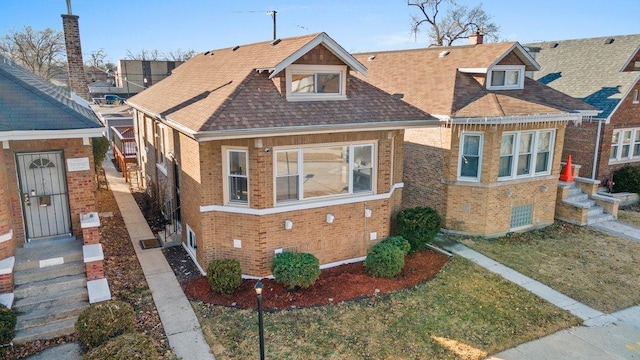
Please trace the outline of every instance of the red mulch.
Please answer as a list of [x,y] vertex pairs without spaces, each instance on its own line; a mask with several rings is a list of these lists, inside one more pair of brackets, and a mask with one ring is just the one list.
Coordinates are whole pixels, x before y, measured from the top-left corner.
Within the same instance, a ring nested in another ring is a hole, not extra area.
[[[369,276],[364,270],[363,263],[348,264],[322,270],[321,275],[315,284],[308,288],[291,291],[281,284],[267,278],[263,279],[263,306],[265,310],[273,310],[297,307],[308,307],[340,302],[380,294],[388,293],[396,290],[410,287],[429,280],[435,276],[448,261],[448,257],[442,254],[430,251],[421,251],[407,255],[405,261],[405,266],[402,273],[394,278],[377,278]],[[182,286],[188,298],[217,305],[232,306],[243,308],[255,308],[257,300],[254,288],[256,281],[245,279],[242,284],[233,294],[227,295],[213,292],[206,278],[202,276],[190,280]]]

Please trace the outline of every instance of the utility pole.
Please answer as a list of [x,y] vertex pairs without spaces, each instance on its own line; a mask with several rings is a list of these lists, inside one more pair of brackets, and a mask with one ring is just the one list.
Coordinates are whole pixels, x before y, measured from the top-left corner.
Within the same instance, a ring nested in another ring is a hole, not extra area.
[[272,16],[273,24],[273,40],[276,40],[277,36],[276,35],[276,17],[277,11],[273,10],[267,13]]

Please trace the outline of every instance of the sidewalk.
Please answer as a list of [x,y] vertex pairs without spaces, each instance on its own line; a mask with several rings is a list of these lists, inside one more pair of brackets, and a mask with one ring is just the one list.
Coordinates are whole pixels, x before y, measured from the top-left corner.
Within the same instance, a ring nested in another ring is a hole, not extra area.
[[117,171],[111,162],[105,161],[104,166],[109,186],[116,200],[151,292],[170,345],[178,358],[193,360],[215,360],[209,346],[205,340],[200,325],[190,304],[183,292],[174,274],[162,252],[161,248],[149,249],[141,249],[140,240],[152,239],[154,236],[132,195],[129,186]]
[[[577,301],[541,283],[499,263],[459,243],[438,238],[434,243],[446,250],[463,257],[507,279],[555,305],[570,312],[584,321],[584,326],[571,328],[502,352],[488,358],[492,360],[576,359],[640,359],[640,305],[610,314],[603,313]],[[612,221],[598,224],[598,229],[621,236],[621,231],[629,240],[640,241],[640,229]]]

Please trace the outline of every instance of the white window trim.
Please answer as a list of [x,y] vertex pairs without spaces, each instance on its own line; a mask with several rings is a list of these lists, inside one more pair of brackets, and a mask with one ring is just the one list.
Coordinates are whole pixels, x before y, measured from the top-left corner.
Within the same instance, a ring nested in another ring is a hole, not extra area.
[[[498,181],[505,181],[526,178],[545,176],[550,175],[553,162],[556,133],[555,129],[539,129],[541,130],[521,131],[515,131],[503,132],[502,136],[507,135],[515,135],[513,147],[514,147],[512,155],[513,159],[511,166],[511,175],[508,176],[498,177]],[[533,147],[531,155],[530,172],[522,175],[517,175],[518,157],[519,157],[518,146],[521,135],[528,133],[533,133]],[[537,157],[538,153],[537,149],[539,134],[549,132],[551,133],[549,155],[550,153],[547,166],[547,170],[542,172],[536,172],[535,169],[537,162]]]
[[[154,140],[153,142],[156,153],[154,154],[156,158],[156,167],[163,175],[167,176],[167,170],[165,164],[165,160],[167,159],[166,152],[167,140],[166,131],[167,127],[163,124],[159,122],[154,122],[153,127]],[[162,160],[157,155],[159,151],[162,155]],[[159,133],[155,132],[157,128],[161,132]]]
[[247,197],[247,202],[238,202],[230,201],[229,190],[229,155],[231,151],[244,152],[246,153],[247,163],[247,167],[246,171],[247,175],[247,188],[249,194],[251,188],[250,179],[249,154],[248,148],[244,147],[234,147],[230,146],[228,147],[224,146],[226,147],[222,147],[222,156],[224,157],[222,162],[223,182],[223,190],[224,204],[228,206],[249,207],[251,198],[250,194]]
[[[494,65],[487,74],[487,79],[486,88],[489,90],[509,90],[522,89],[524,88],[525,66],[523,65]],[[491,86],[491,82],[492,84],[493,71],[518,71],[518,84],[514,85]]]
[[636,104],[640,103],[639,92],[639,90],[637,89],[635,89],[633,94],[633,99],[632,103],[635,104]]
[[[459,181],[480,182],[481,176],[482,163],[484,142],[484,132],[464,132],[460,134],[460,139],[458,151],[458,159],[457,180]],[[464,139],[466,135],[475,136],[480,136],[479,152],[478,169],[478,173],[477,177],[469,177],[461,175],[463,153]]]
[[[640,155],[634,155],[635,141],[637,135],[640,131],[640,127],[636,128],[621,128],[613,130],[612,134],[619,133],[617,146],[616,157],[614,158],[609,158],[608,164],[617,164],[631,162],[635,162],[640,161]],[[623,138],[622,133],[626,131],[631,131],[631,139],[629,152],[629,156],[624,158],[621,156],[622,152]],[[611,146],[615,145],[612,142]]]
[[[346,87],[347,65],[298,65],[294,64],[286,68],[286,97],[288,101],[313,101],[336,100],[346,100]],[[336,94],[328,93],[292,93],[292,76],[294,73],[299,74],[304,74],[327,73],[325,72],[336,73],[340,73],[340,93]]]
[[[355,141],[357,142],[339,143],[329,143],[315,144],[296,146],[286,146],[274,148],[273,154],[273,202],[277,207],[284,206],[290,206],[295,204],[326,201],[332,199],[368,196],[376,194],[378,171],[378,141]],[[308,198],[304,198],[304,176],[301,175],[304,173],[304,162],[303,149],[310,149],[328,147],[337,147],[339,146],[347,146],[350,148],[349,157],[350,155],[348,172],[349,176],[349,192],[340,194],[333,194]],[[276,180],[277,168],[276,154],[283,151],[297,151],[298,155],[297,163],[298,169],[298,188],[299,190],[298,199],[277,202],[277,184]],[[353,147],[363,145],[368,145],[372,146],[372,190],[354,193],[353,190]]]

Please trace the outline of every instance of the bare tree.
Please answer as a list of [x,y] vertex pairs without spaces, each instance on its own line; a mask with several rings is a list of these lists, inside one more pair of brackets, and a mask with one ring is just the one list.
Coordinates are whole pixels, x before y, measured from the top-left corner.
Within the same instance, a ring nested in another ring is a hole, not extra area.
[[48,79],[53,77],[66,71],[65,65],[66,53],[63,33],[57,31],[50,28],[43,30],[34,30],[29,26],[24,26],[22,30],[18,31],[14,29],[7,34],[0,38],[0,50],[9,58],[34,73]]
[[167,58],[167,60],[172,61],[186,61],[196,55],[196,51],[192,49],[191,49],[184,51],[182,49],[178,48],[177,50],[173,51],[169,51]]
[[420,15],[411,15],[411,31],[417,39],[420,32],[421,25],[428,24],[427,35],[432,45],[443,46],[451,46],[456,40],[468,38],[472,33],[479,32],[483,33],[488,40],[497,41],[499,37],[499,28],[495,23],[491,22],[491,18],[482,8],[482,3],[472,8],[459,4],[454,0],[407,0],[407,5],[415,7],[419,9]]
[[105,70],[108,63],[107,58],[108,56],[102,47],[101,49],[96,51],[92,51],[89,55],[85,65],[88,66],[94,66],[101,69]]
[[151,50],[143,49],[138,53],[133,53],[130,49],[126,49],[126,60],[146,60],[150,61],[165,60],[166,58],[163,53],[156,49]]

